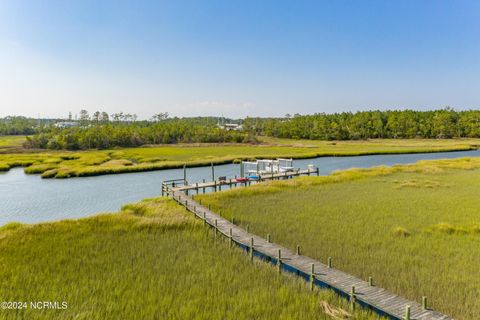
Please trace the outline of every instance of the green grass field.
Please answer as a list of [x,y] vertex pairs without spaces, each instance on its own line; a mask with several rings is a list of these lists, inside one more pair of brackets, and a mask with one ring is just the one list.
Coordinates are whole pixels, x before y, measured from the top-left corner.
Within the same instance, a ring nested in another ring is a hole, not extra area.
[[263,138],[263,143],[259,145],[237,144],[213,144],[153,146],[137,148],[128,148],[109,150],[96,150],[76,152],[57,151],[39,151],[25,150],[21,153],[6,153],[0,154],[0,170],[4,171],[16,166],[22,166],[27,167],[25,171],[32,174],[41,174],[45,178],[64,178],[108,174],[147,171],[181,167],[185,164],[192,166],[208,165],[212,162],[216,164],[230,163],[242,159],[287,157],[300,158],[311,158],[321,156],[336,156],[399,153],[427,152],[468,150],[480,146],[480,139],[426,140],[379,140],[357,141],[315,141]]
[[[214,242],[214,238],[200,222],[171,200],[165,198],[146,200],[137,204],[125,206],[119,214],[106,214],[78,220],[32,225],[9,224],[0,229],[0,295],[3,301],[50,301],[67,302],[68,306],[66,310],[0,310],[0,318],[7,319],[333,319],[324,314],[323,304],[327,304],[337,310],[348,310],[347,302],[328,290],[316,290],[312,293],[304,281],[286,274],[278,275],[274,267],[264,262],[256,261],[252,264],[240,249],[229,249],[227,241]],[[357,310],[353,319],[378,319],[366,311]]]
[[329,256],[333,257],[334,267],[364,279],[372,275],[376,284],[409,299],[420,301],[422,296],[427,296],[432,307],[458,319],[477,320],[480,313],[480,212],[480,158],[451,160],[422,161],[414,165],[351,170],[335,173],[327,177],[306,177],[292,180],[264,183],[245,189],[241,188],[198,197],[205,203],[210,204],[214,210],[244,226],[249,225],[251,232],[260,235],[271,234],[272,240],[294,250],[297,244],[301,245],[304,254],[325,262]]
[[11,136],[0,136],[0,151],[10,148],[21,148],[24,141],[25,142],[26,141],[25,136],[21,135],[15,135]]

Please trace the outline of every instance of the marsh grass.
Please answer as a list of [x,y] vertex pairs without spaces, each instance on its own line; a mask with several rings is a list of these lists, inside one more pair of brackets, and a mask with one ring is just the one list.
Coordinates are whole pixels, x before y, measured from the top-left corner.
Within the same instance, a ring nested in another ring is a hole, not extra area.
[[229,220],[233,217],[242,226],[249,225],[251,232],[261,235],[271,234],[274,241],[294,250],[297,244],[301,246],[304,254],[326,262],[328,257],[333,257],[335,267],[364,279],[372,276],[376,284],[409,299],[420,301],[422,296],[428,296],[431,307],[459,319],[477,320],[480,313],[480,284],[480,196],[480,157],[448,160],[423,161],[410,165],[347,170],[324,177],[307,177],[285,181],[263,183],[247,188],[241,188],[199,196],[202,203],[209,204]]
[[22,145],[26,140],[26,136],[22,135],[10,135],[8,136],[0,136],[0,150],[4,149],[13,148],[18,148],[22,147]]
[[[252,264],[240,249],[230,249],[225,241],[214,242],[213,237],[201,223],[172,201],[163,198],[146,200],[136,204],[126,205],[119,214],[105,214],[83,219],[33,225],[10,224],[0,228],[0,295],[4,301],[68,301],[68,310],[0,310],[0,318],[7,319],[332,319],[324,313],[326,303],[329,307],[330,312],[341,309],[348,310],[347,302],[328,290],[310,291],[304,281],[288,275],[278,276],[273,266],[257,260]],[[354,319],[378,319],[371,313],[359,310],[354,315]]]
[[5,171],[11,168],[20,166],[27,167],[25,172],[31,174],[41,174],[43,178],[64,178],[159,170],[182,167],[185,163],[188,167],[211,165],[209,163],[222,164],[262,158],[290,157],[298,159],[325,156],[348,156],[374,154],[405,153],[470,150],[480,144],[480,139],[426,140],[380,140],[328,142],[324,141],[295,141],[280,139],[264,138],[264,144],[260,145],[234,144],[208,144],[161,146],[155,146],[109,150],[94,150],[77,152],[53,151],[10,153],[0,154],[0,170]]

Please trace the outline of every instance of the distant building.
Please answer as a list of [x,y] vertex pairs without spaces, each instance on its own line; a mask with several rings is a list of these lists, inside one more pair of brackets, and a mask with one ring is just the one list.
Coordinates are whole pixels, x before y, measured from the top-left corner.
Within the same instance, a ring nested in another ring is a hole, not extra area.
[[242,125],[233,123],[227,123],[223,125],[219,125],[220,128],[223,129],[228,130],[232,130],[239,131],[243,129]]
[[79,126],[79,123],[77,122],[70,121],[67,121],[63,122],[59,122],[54,124],[55,127],[62,129],[75,127]]

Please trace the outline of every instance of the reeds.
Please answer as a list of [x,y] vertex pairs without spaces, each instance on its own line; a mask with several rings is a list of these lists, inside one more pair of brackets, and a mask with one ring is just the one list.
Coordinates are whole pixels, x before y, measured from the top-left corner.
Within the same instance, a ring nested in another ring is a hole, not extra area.
[[[260,261],[250,262],[239,248],[229,249],[227,241],[213,241],[213,235],[194,217],[172,201],[163,198],[146,200],[136,204],[125,206],[120,214],[105,214],[83,219],[33,225],[11,224],[0,228],[0,295],[4,301],[66,301],[69,307],[64,310],[0,310],[0,318],[33,319],[274,319],[331,319],[324,312],[325,300],[333,310],[348,309],[347,302],[328,290],[316,290],[312,293],[304,281],[292,276],[277,276],[273,266]],[[358,310],[354,315],[356,319],[378,319],[369,312]]]
[[[420,302],[423,296],[428,296],[430,307],[460,319],[477,320],[480,313],[480,301],[475,294],[480,286],[480,226],[480,158],[422,161],[411,165],[349,170],[335,173],[327,177],[307,177],[285,181],[263,183],[247,188],[240,188],[197,197],[229,220],[234,216],[236,222],[244,226],[248,225],[254,234],[271,234],[275,241],[294,250],[297,245],[301,245],[302,254],[327,262],[327,257],[333,257],[336,268],[364,279],[373,276],[376,284],[409,299]],[[404,187],[399,188],[399,181],[408,181]]]

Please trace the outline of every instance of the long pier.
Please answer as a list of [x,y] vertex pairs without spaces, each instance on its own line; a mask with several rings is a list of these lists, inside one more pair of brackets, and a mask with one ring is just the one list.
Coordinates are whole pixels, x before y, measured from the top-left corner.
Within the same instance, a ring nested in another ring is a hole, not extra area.
[[[311,287],[318,286],[332,289],[340,295],[348,299],[353,310],[357,304],[369,308],[380,315],[399,320],[454,320],[451,317],[428,308],[425,300],[420,303],[408,300],[374,285],[371,280],[365,281],[343,272],[334,268],[330,261],[326,264],[301,254],[299,248],[294,252],[280,245],[248,232],[202,205],[186,194],[189,190],[196,189],[191,186],[171,187],[167,185],[164,193],[202,220],[204,224],[208,225],[215,229],[215,234],[222,235],[228,239],[231,245],[236,244],[248,252],[251,258],[261,258],[276,265],[278,272],[286,271],[294,273],[310,282]],[[197,187],[213,187],[211,182]]]
[[312,175],[319,175],[319,168],[309,169],[295,170],[279,173],[272,173],[260,174],[256,179],[239,179],[235,178],[218,181],[202,182],[188,185],[185,179],[178,179],[166,181],[162,183],[162,195],[164,195],[168,190],[176,192],[180,191],[184,192],[188,195],[190,191],[196,191],[197,195],[200,191],[204,192],[209,189],[216,191],[221,191],[222,188],[229,187],[249,186],[254,183],[271,180],[275,180],[290,179],[294,177],[305,175],[309,176]]

